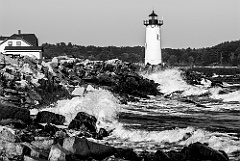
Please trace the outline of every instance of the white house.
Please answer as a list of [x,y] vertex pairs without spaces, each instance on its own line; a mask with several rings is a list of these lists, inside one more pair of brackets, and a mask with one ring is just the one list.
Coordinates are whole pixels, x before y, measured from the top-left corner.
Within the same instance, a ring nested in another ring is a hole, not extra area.
[[35,34],[21,34],[21,32],[19,29],[18,34],[13,34],[12,36],[8,37],[0,37],[0,53],[7,55],[16,56],[29,56],[38,59],[42,59],[42,55],[43,49],[41,46],[38,46],[38,40]]

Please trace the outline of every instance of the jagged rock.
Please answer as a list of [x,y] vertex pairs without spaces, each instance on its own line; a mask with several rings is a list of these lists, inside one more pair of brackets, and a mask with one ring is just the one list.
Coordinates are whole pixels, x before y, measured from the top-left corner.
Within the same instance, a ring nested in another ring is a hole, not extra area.
[[44,127],[44,129],[40,132],[43,132],[49,134],[50,136],[54,136],[57,131],[59,131],[59,128],[55,127],[57,126],[52,125],[49,123],[47,123]]
[[40,113],[39,111],[36,117],[36,122],[43,123],[52,123],[58,125],[63,125],[65,121],[65,117],[61,115],[57,114],[47,111],[41,111]]
[[84,87],[77,87],[79,88],[75,88],[71,94],[73,96],[83,96],[86,90]]
[[0,126],[0,139],[4,141],[12,142],[16,142],[18,139],[16,135],[14,135],[14,131],[13,130],[6,127]]
[[14,107],[8,106],[9,107],[3,106],[0,105],[0,120],[5,119],[9,119],[9,118],[23,121],[24,122],[27,124],[31,123],[30,122],[30,111],[26,109]]
[[70,129],[77,129],[85,131],[88,131],[96,133],[96,125],[97,119],[95,117],[83,112],[79,112],[75,118],[70,123],[68,127]]
[[101,138],[105,137],[109,136],[109,134],[104,128],[100,128],[98,134],[97,135],[97,139],[103,139]]
[[41,101],[42,99],[41,95],[37,93],[34,89],[32,89],[28,91],[28,95],[32,101],[33,100]]
[[119,158],[127,160],[139,161],[141,160],[133,150],[134,149],[129,149],[117,148],[116,151],[117,152],[113,155],[117,158]]
[[29,149],[28,153],[25,153],[25,155],[30,155],[28,156],[39,158],[41,156],[41,152],[42,151],[38,150],[38,148],[29,143],[23,142],[25,143],[22,143],[20,144],[28,148]]
[[38,149],[46,150],[50,150],[51,146],[52,144],[53,146],[54,140],[52,139],[48,140],[41,140],[33,141],[30,143],[34,146],[39,148]]
[[229,161],[229,159],[226,155],[219,151],[213,149],[209,147],[208,146],[198,142],[196,143],[191,144],[187,147],[185,147],[182,151],[185,155],[187,159],[192,161],[199,160],[203,160],[220,161]]
[[47,161],[47,160],[36,157],[28,156],[24,155],[24,161]]
[[156,150],[158,151],[155,153],[153,161],[172,161],[172,160],[167,154],[160,150]]
[[64,139],[63,145],[62,147],[66,150],[75,155],[73,155],[67,156],[69,157],[73,157],[77,159],[86,159],[90,157],[95,159],[97,160],[101,160],[105,158],[113,155],[116,151],[116,149],[112,147],[96,143],[86,140],[88,139],[75,137],[71,137],[69,138]]
[[7,125],[12,126],[17,129],[22,129],[26,127],[27,127],[26,123],[24,123],[24,122],[20,120],[10,119],[4,119],[0,121],[0,125],[6,126]]
[[12,158],[12,159],[17,157],[18,158],[22,158],[25,150],[24,147],[25,146],[23,146],[19,143],[14,143],[6,141],[0,139],[0,154],[4,154],[7,158]]
[[66,161],[66,155],[71,153],[67,151],[62,148],[59,144],[54,144],[56,145],[52,145],[49,155],[48,160],[53,161]]
[[167,152],[167,154],[172,160],[173,161],[185,161],[186,159],[184,154],[180,152],[174,151],[169,151],[171,152]]

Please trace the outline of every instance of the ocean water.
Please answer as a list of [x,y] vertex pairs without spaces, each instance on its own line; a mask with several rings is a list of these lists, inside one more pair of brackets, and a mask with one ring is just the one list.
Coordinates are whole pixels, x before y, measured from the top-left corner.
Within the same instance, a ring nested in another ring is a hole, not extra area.
[[105,138],[102,142],[117,147],[125,147],[132,148],[137,152],[145,150],[155,152],[158,148],[165,151],[174,150],[179,150],[188,145],[195,142],[207,143],[211,147],[217,150],[223,150],[229,155],[232,160],[240,160],[240,91],[236,88],[232,88],[233,85],[225,83],[223,88],[219,87],[213,88],[210,86],[211,82],[207,80],[202,80],[202,85],[195,86],[187,84],[184,80],[180,71],[175,69],[166,70],[144,75],[143,76],[153,80],[160,84],[159,91],[164,94],[160,96],[150,96],[150,99],[143,99],[138,102],[130,102],[126,105],[121,105],[116,97],[110,92],[102,89],[96,89],[87,93],[84,97],[75,97],[70,100],[64,100],[58,101],[56,105],[52,108],[47,108],[43,110],[49,110],[66,116],[66,125],[75,117],[78,112],[82,111],[95,116],[98,119],[97,128],[103,127],[108,130],[112,131],[110,136]]

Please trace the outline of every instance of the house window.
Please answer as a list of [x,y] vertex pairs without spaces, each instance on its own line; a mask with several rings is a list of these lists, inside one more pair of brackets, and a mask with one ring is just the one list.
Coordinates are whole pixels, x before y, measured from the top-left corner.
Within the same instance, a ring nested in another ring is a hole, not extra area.
[[21,46],[21,41],[17,41],[16,44],[17,46]]
[[12,41],[8,41],[8,46],[12,46],[13,44],[13,42]]

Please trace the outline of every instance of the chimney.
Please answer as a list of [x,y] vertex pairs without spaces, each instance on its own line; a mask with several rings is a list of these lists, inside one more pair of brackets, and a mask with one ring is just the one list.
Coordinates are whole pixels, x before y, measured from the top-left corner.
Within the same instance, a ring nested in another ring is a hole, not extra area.
[[21,33],[21,30],[18,30],[18,35],[22,34]]

